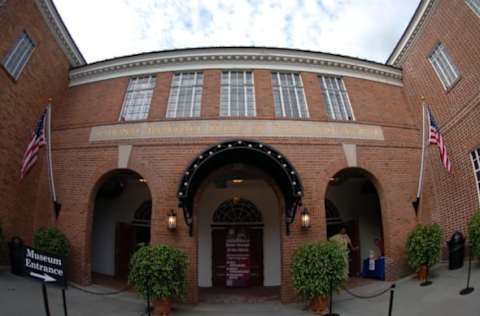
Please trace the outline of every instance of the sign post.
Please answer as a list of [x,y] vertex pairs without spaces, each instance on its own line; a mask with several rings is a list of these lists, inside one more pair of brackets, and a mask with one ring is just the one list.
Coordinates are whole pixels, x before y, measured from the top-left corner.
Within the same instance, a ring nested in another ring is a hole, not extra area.
[[64,258],[43,252],[27,246],[24,246],[24,265],[23,269],[26,276],[42,281],[42,291],[46,315],[50,316],[48,300],[48,295],[46,287],[46,283],[58,285],[62,287],[62,295],[64,311],[65,316],[67,316],[67,310],[65,293],[65,289],[67,285],[67,281],[65,273],[65,265]]

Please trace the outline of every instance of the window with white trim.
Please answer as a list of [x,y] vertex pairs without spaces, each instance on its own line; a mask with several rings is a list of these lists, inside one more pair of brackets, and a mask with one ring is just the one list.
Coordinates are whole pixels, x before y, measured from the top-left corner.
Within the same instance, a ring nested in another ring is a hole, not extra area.
[[32,39],[26,31],[23,31],[21,35],[17,39],[13,47],[9,51],[2,61],[2,65],[11,76],[16,80],[17,80],[31,55],[34,48],[35,44]]
[[480,16],[480,0],[466,0],[466,2],[475,13],[479,16]]
[[120,117],[120,121],[139,120],[146,119],[148,116],[151,100],[155,86],[156,80],[155,76],[142,76],[140,77],[136,77],[130,78],[124,100]]
[[276,117],[301,118],[308,118],[309,114],[302,82],[301,77],[298,73],[288,73],[272,72],[272,81],[275,111]]
[[458,69],[452,60],[448,52],[443,44],[439,43],[435,48],[429,57],[429,59],[436,73],[445,89],[446,90],[453,86],[459,77],[459,73]]
[[327,113],[330,118],[336,120],[354,120],[354,116],[346,89],[343,81],[340,77],[326,76],[321,76],[319,77],[321,89],[323,95]]
[[171,86],[166,117],[169,118],[196,117],[200,117],[201,102],[203,82],[203,74],[200,72],[187,72],[183,73],[177,73],[173,76]]
[[256,109],[254,91],[253,73],[248,71],[227,71],[222,72],[221,79],[220,111],[220,116],[247,116],[254,117],[256,114]]
[[480,148],[478,148],[471,152],[471,157],[474,173],[475,179],[477,186],[477,190],[480,200]]

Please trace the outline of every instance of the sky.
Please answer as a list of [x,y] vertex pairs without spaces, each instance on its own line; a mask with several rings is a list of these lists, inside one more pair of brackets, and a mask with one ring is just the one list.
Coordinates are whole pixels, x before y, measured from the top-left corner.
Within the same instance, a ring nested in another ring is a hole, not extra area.
[[260,46],[302,49],[346,55],[381,62],[385,62],[408,24],[420,0],[80,0],[54,0],[55,5],[81,52],[89,63],[121,56],[153,51],[183,48],[221,46]]

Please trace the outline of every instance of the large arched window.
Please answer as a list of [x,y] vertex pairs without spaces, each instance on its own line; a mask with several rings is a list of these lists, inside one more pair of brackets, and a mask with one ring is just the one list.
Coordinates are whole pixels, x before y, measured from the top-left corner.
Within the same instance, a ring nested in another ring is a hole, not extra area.
[[213,215],[213,222],[216,223],[261,223],[262,221],[262,214],[255,205],[251,202],[247,200],[236,198],[234,198],[221,203]]

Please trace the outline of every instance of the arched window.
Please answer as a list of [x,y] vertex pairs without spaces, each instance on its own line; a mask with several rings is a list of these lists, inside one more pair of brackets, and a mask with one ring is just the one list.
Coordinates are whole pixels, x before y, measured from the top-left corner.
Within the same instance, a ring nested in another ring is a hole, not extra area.
[[134,217],[132,224],[134,225],[141,226],[150,226],[151,216],[152,203],[151,200],[147,200],[142,203],[135,212]]
[[213,222],[218,223],[262,223],[262,214],[253,203],[247,200],[237,198],[233,198],[224,202],[219,205],[213,216]]

